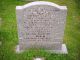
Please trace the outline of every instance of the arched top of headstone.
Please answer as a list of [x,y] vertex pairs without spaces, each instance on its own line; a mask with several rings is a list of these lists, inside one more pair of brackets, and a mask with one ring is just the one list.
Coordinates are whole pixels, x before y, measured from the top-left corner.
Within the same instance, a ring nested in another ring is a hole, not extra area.
[[39,5],[45,5],[52,6],[59,9],[63,10],[67,10],[66,6],[60,6],[54,3],[45,1],[34,1],[36,2],[32,2],[22,6],[16,6],[16,9],[24,9],[32,6]]

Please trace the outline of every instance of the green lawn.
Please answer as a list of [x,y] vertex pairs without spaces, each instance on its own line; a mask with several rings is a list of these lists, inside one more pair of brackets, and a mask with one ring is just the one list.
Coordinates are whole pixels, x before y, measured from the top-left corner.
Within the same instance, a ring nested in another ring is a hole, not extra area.
[[67,18],[65,31],[64,38],[64,43],[66,43],[68,49],[68,53],[67,55],[61,54],[52,54],[48,52],[47,52],[44,50],[34,50],[36,51],[32,50],[26,51],[22,53],[19,54],[15,53],[15,47],[18,43],[17,27],[16,18],[16,13],[15,9],[17,5],[23,5],[29,2],[25,2],[20,0],[0,0],[0,16],[2,19],[0,22],[1,22],[0,29],[0,40],[2,43],[2,45],[0,45],[0,60],[32,60],[33,57],[45,57],[46,60],[80,60],[80,5],[79,7],[80,1],[78,0],[48,0],[50,1],[60,5],[66,5],[68,9],[68,13]]

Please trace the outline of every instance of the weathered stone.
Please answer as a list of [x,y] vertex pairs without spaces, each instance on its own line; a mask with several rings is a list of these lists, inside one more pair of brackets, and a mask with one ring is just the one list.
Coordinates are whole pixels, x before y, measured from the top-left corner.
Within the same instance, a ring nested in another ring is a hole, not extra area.
[[51,50],[54,51],[58,51],[58,53],[68,53],[67,52],[66,47],[65,49],[66,51],[64,52],[63,52],[62,48],[63,50],[64,48],[63,46],[65,46],[61,43],[63,43],[64,30],[66,21],[67,10],[66,6],[60,6],[56,4],[50,2],[40,1],[36,1],[38,2],[33,2],[25,5],[23,6],[17,6],[16,9],[17,18],[18,28],[19,44],[19,50],[25,50],[31,48],[43,48],[49,51]]

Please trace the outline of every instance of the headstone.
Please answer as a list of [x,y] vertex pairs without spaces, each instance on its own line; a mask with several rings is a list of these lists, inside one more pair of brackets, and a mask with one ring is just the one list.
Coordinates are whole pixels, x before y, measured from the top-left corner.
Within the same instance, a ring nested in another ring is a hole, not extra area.
[[16,9],[18,28],[18,29],[19,45],[17,49],[19,50],[17,51],[21,51],[26,50],[30,48],[42,48],[48,51],[58,53],[67,53],[67,49],[65,44],[63,44],[64,29],[65,27],[66,20],[67,10],[66,6],[60,6],[54,3],[50,2],[40,1],[35,1],[37,2],[32,2],[22,6],[17,6]]

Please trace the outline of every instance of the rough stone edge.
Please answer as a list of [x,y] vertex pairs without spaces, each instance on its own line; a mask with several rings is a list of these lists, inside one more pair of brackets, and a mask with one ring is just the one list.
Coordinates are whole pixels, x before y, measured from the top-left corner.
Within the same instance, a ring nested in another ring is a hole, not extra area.
[[[68,54],[67,48],[65,44],[62,44],[62,49],[60,50],[45,50],[51,53],[62,54]],[[24,51],[19,49],[19,45],[17,45],[16,48],[16,53],[20,53]]]
[[20,53],[24,51],[22,49],[21,51],[18,44],[16,47],[16,51],[15,49],[16,53]]

